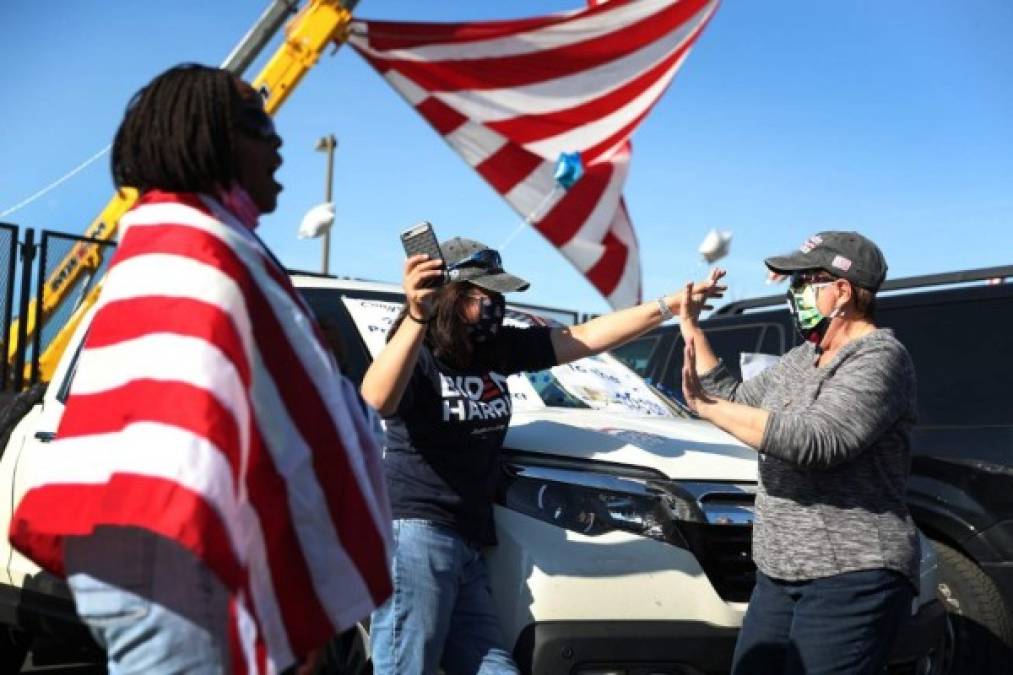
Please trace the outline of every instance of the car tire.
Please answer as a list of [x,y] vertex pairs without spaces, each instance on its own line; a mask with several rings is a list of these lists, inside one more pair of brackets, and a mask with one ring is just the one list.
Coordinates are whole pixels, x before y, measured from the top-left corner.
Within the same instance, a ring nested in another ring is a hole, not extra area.
[[0,673],[19,673],[26,659],[28,651],[31,645],[31,636],[11,626],[3,625],[0,629]]
[[939,561],[939,596],[947,610],[954,639],[951,674],[972,673],[983,675],[1008,675],[1010,660],[1013,656],[1013,625],[998,590],[992,580],[971,560],[955,549],[941,542],[934,541]]

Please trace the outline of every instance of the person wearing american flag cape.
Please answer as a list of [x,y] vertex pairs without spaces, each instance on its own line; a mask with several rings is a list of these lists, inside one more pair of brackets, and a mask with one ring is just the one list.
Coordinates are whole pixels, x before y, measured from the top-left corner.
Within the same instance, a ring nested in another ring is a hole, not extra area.
[[139,190],[138,204],[120,220],[121,237],[79,360],[59,428],[12,520],[9,536],[16,547],[51,573],[67,577],[80,615],[107,654],[110,673],[276,673],[295,668],[308,672],[320,647],[366,615],[389,595],[390,516],[378,449],[369,425],[369,412],[354,387],[342,377],[309,310],[291,284],[285,270],[255,234],[259,214],[274,211],[281,186],[275,179],[281,141],[255,90],[225,70],[185,64],[159,75],[132,98],[113,144],[112,166],[115,185]]

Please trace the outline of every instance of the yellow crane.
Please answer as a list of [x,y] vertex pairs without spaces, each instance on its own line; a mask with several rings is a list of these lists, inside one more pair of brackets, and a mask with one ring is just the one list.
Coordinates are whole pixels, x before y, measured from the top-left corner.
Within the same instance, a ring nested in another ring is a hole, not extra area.
[[[301,10],[297,10],[298,0],[274,0],[221,66],[240,76],[244,72],[272,38],[288,17],[284,41],[251,84],[262,95],[267,112],[273,115],[330,44],[340,45],[346,38],[352,10],[359,0],[311,0]],[[138,196],[135,190],[127,189],[116,193],[83,234],[92,241],[78,241],[43,283],[41,306],[33,299],[24,315],[11,323],[7,359],[13,365],[20,345],[26,345],[58,308],[68,301],[76,285],[88,276],[96,273],[103,261],[103,243],[115,239],[120,217],[132,206]],[[66,322],[38,355],[39,379],[49,381],[74,331],[87,311],[97,300],[101,287],[101,281],[85,294]]]

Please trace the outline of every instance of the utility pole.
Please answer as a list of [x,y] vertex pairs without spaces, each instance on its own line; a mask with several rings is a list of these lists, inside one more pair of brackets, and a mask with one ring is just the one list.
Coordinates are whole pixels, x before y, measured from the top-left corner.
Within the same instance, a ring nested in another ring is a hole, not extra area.
[[[332,202],[333,172],[333,165],[334,153],[337,143],[335,136],[332,134],[318,139],[315,149],[318,151],[325,151],[327,154],[327,166],[325,190],[325,202]],[[327,228],[322,239],[322,273],[329,274],[330,228]]]

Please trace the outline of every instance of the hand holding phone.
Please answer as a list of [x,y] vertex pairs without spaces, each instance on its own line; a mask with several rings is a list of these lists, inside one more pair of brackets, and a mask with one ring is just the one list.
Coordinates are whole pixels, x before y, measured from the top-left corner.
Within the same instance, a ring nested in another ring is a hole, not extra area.
[[403,246],[408,257],[420,254],[428,256],[429,260],[441,260],[441,276],[435,278],[435,283],[429,284],[436,287],[446,282],[446,270],[441,249],[432,226],[429,222],[423,221],[402,232],[400,236]]

